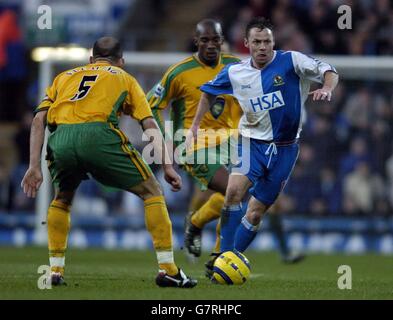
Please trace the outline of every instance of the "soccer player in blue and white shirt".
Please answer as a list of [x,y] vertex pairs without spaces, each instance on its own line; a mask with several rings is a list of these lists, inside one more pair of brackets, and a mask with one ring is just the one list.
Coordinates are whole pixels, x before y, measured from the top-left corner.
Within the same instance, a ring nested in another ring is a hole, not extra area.
[[[201,120],[216,96],[226,94],[234,96],[239,102],[244,113],[238,127],[244,144],[245,138],[249,146],[248,150],[242,150],[244,160],[246,152],[250,162],[248,171],[241,165],[233,170],[229,179],[222,216],[221,237],[221,252],[233,251],[236,235],[237,250],[242,251],[248,247],[257,232],[262,216],[275,201],[287,182],[298,156],[299,151],[298,140],[301,130],[303,108],[308,95],[312,95],[313,100],[330,100],[334,89],[338,82],[338,74],[333,66],[295,51],[274,50],[274,39],[271,25],[263,18],[254,18],[246,27],[245,45],[249,50],[251,57],[241,62],[228,65],[221,71],[215,79],[200,87],[203,92],[193,124],[187,135],[186,144],[190,146],[197,133]],[[251,194],[246,215],[242,219],[241,202],[248,190]],[[322,83],[322,88],[309,93],[311,81]]]

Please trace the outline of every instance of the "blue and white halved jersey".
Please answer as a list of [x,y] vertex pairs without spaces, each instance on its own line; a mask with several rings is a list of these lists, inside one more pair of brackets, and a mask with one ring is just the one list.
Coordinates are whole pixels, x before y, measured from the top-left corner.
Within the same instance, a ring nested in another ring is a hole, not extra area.
[[328,64],[295,51],[286,51],[276,50],[272,60],[261,70],[254,68],[251,63],[251,58],[240,62],[228,65],[219,73],[215,79],[205,84],[200,88],[203,92],[215,95],[229,94],[235,97],[243,110],[243,115],[239,123],[239,130],[243,136],[261,140],[280,142],[288,142],[294,140],[300,136],[304,104],[309,92],[311,81],[323,83],[324,75],[326,71],[336,72],[335,68]]

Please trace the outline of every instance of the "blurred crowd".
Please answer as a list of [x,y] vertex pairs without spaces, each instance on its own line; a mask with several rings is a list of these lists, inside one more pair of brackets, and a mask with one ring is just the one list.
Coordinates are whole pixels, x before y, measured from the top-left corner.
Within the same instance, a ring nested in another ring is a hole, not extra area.
[[[306,53],[325,54],[372,55],[393,55],[393,2],[389,0],[279,0],[272,1],[266,0],[219,0],[216,8],[211,14],[222,21],[226,31],[226,37],[234,51],[240,53],[247,53],[247,49],[243,46],[245,26],[252,17],[257,16],[268,17],[273,24],[276,46],[284,50],[298,50]],[[351,29],[338,29],[338,18],[344,14],[337,13],[339,5],[348,5],[351,9]]]
[[[338,86],[330,103],[307,101],[306,120],[303,126],[300,155],[291,178],[279,201],[281,211],[290,214],[329,215],[393,215],[393,95],[391,82],[349,81],[343,79]],[[226,37],[235,52],[246,53],[243,42],[245,24],[252,16],[259,15],[270,17],[273,23],[277,48],[297,50],[307,53],[324,54],[372,55],[391,55],[393,51],[393,1],[385,0],[344,1],[352,8],[352,30],[337,31],[337,6],[345,2],[334,0],[280,0],[274,1],[258,0],[238,1],[219,1],[212,15],[220,18],[225,26]],[[19,186],[29,160],[29,132],[33,109],[37,100],[37,67],[29,58],[29,53],[23,43],[23,31],[18,23],[18,17],[13,10],[2,10],[0,5],[0,135],[0,209],[7,212],[20,211],[34,212],[34,201],[25,197]],[[122,214],[137,214],[143,211],[143,203],[135,197],[123,192],[109,192],[103,187],[89,180],[82,183],[75,199],[75,211],[104,215],[108,212]],[[159,167],[154,169],[163,184],[170,212],[185,212],[194,186],[191,180],[183,174],[184,189],[177,195],[166,189]],[[122,124],[126,131],[136,124],[127,121]]]
[[373,214],[386,215],[392,214],[393,200],[393,97],[391,89],[391,83],[382,83],[350,82],[342,81],[334,92],[334,96],[331,102],[313,102],[309,100],[307,104],[307,119],[303,128],[299,158],[281,201],[284,211],[322,215],[332,214],[357,215]]

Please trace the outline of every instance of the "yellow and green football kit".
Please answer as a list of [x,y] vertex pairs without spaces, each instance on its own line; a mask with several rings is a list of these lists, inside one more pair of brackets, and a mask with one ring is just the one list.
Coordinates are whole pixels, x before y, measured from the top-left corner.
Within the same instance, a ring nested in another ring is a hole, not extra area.
[[[123,70],[104,62],[99,62],[63,72],[56,77],[51,87],[47,89],[46,96],[35,112],[47,110],[47,122],[51,134],[48,140],[47,153],[48,166],[54,183],[60,191],[74,191],[83,179],[88,179],[88,174],[104,185],[127,190],[152,176],[151,170],[139,153],[135,150],[118,126],[118,119],[121,114],[127,114],[139,121],[153,116],[143,91],[135,79]],[[164,197],[162,195],[144,199],[146,226],[152,237],[160,270],[164,270],[168,275],[175,275],[179,272],[173,258],[171,224]],[[64,276],[65,253],[70,225],[70,206],[54,199],[49,207],[47,220],[48,232],[48,243],[51,269],[52,273]]]
[[128,190],[151,176],[151,170],[137,151],[118,127],[118,118],[123,113],[129,115],[139,121],[153,116],[143,91],[136,80],[122,69],[105,62],[100,62],[80,67],[63,72],[56,77],[51,87],[47,89],[45,98],[37,108],[36,112],[47,110],[47,123],[51,134],[48,140],[47,153],[48,166],[54,183],[61,191],[74,191],[83,179],[87,179],[89,174],[102,184],[112,187]]
[[[178,131],[189,129],[195,116],[201,95],[200,86],[216,77],[223,67],[230,63],[236,62],[240,60],[232,55],[224,54],[220,55],[218,63],[214,67],[206,65],[195,54],[169,68],[159,83],[155,85],[147,95],[148,100],[154,115],[164,134],[164,128],[162,110],[171,105],[170,116],[173,126],[174,137]],[[203,136],[198,135],[193,154],[183,154],[184,163],[179,166],[185,170],[195,179],[202,190],[206,190],[211,179],[223,163],[228,163],[228,159],[223,159],[221,144],[227,142],[231,129],[236,129],[241,115],[241,110],[236,100],[230,96],[218,96],[201,122],[200,129],[211,130],[212,135],[208,132]],[[185,131],[179,135],[183,138],[180,142],[174,138],[174,143],[177,147],[184,141]],[[228,158],[229,154],[223,157]]]

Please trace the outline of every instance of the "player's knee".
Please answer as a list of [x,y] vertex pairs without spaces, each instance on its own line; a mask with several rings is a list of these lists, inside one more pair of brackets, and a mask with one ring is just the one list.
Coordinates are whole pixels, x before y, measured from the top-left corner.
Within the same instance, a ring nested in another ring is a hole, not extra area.
[[163,194],[161,187],[158,181],[152,176],[153,177],[151,177],[143,183],[144,185],[143,191],[138,195],[144,200],[151,198],[151,197],[162,196]]
[[227,169],[223,167],[221,167],[215,174],[208,185],[209,189],[211,189],[221,193],[223,195],[225,195],[228,183],[228,178],[229,178]]
[[72,205],[73,198],[74,196],[74,192],[68,191],[58,191],[55,196],[55,200],[61,202],[66,205]]
[[267,210],[270,206],[271,205],[266,205],[260,201],[252,197],[249,202],[249,203],[246,215],[248,220],[251,224],[255,225],[259,224],[263,216]]
[[262,212],[254,209],[250,209],[249,211],[248,209],[246,216],[247,216],[247,220],[253,225],[257,225],[261,222],[262,216]]
[[225,205],[227,206],[237,204],[241,202],[243,196],[239,190],[235,187],[228,187],[226,194],[225,201]]

